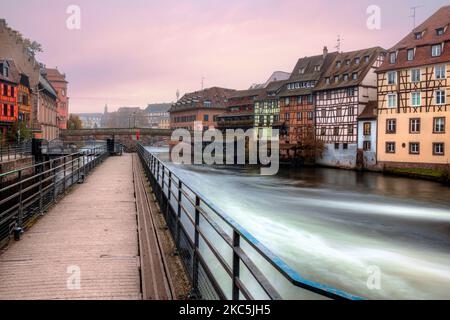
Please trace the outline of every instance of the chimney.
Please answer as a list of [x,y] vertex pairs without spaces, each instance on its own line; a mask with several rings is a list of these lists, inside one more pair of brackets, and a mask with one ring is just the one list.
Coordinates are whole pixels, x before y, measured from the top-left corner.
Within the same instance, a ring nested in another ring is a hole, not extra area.
[[324,46],[323,51],[323,58],[325,59],[326,58],[328,54],[328,50],[327,46]]

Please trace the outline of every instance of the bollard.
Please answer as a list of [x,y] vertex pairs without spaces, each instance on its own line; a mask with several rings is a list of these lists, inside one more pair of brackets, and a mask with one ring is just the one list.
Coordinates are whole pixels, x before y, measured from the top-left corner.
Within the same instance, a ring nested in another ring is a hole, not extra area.
[[23,229],[19,227],[16,227],[14,230],[14,240],[16,241],[20,241],[21,235],[23,233]]

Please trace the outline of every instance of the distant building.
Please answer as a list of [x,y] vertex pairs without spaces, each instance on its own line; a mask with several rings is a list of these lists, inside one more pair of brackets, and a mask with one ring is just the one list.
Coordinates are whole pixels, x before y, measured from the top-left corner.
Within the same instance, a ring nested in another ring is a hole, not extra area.
[[279,95],[286,83],[286,81],[274,81],[269,84],[265,89],[264,87],[263,93],[256,98],[254,106],[254,127],[260,137],[271,137],[274,125],[278,123],[280,119],[280,110]]
[[291,74],[291,73],[280,71],[275,71],[267,80],[265,83],[259,84],[254,84],[250,87],[251,91],[253,89],[260,89],[267,88],[268,85],[273,82],[280,81],[288,80],[290,78]]
[[378,164],[389,167],[444,168],[450,164],[450,136],[449,132],[450,104],[450,6],[444,6],[422,24],[409,33],[405,38],[388,51],[387,59],[377,71],[378,75]]
[[170,129],[170,116],[169,111],[172,105],[173,104],[167,103],[163,103],[161,104],[149,104],[146,109],[148,116],[148,127],[153,128],[166,129]]
[[39,77],[38,94],[38,105],[37,120],[42,133],[36,137],[46,140],[50,141],[59,138],[59,130],[57,116],[57,92],[46,78],[44,69]]
[[8,132],[12,129],[13,125],[18,124],[18,88],[20,81],[20,75],[13,61],[7,60],[0,60],[0,120],[1,142],[5,144]]
[[[216,87],[206,89],[186,94],[177,102],[173,104],[170,110],[170,121],[171,129],[176,129],[181,128],[190,130],[199,129],[207,130],[210,128],[217,128],[218,117],[226,111],[227,101],[230,95],[235,92],[235,90]],[[195,121],[201,123],[201,127],[195,128],[194,124]]]
[[80,121],[82,122],[82,126],[84,129],[88,129],[101,128],[102,126],[102,120],[103,114],[101,113],[76,113],[78,114],[74,114],[79,117]]
[[68,83],[66,80],[66,75],[60,73],[58,69],[54,69],[46,68],[46,76],[49,81],[57,92],[58,99],[57,104],[57,113],[58,127],[61,129],[67,129],[67,124],[69,112],[69,98],[67,92]]
[[357,154],[363,158],[359,160],[364,168],[367,168],[376,165],[377,161],[377,134],[378,136],[377,127],[377,101],[370,101],[358,117],[358,147],[359,153]]

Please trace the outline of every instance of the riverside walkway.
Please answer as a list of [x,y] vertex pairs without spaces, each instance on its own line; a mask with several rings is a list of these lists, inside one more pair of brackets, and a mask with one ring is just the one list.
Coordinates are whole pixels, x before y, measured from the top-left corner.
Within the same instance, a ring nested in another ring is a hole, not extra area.
[[133,177],[133,156],[129,154],[121,157],[110,157],[89,175],[85,183],[74,187],[71,191],[31,228],[25,233],[20,241],[11,243],[0,255],[0,300],[7,299],[142,299],[141,287],[137,216]]

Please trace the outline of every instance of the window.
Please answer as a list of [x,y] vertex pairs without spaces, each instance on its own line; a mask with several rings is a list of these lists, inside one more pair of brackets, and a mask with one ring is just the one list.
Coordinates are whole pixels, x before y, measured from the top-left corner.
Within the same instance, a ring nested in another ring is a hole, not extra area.
[[363,128],[364,136],[370,136],[371,134],[371,124],[370,122],[366,122],[363,124]]
[[388,97],[388,107],[391,108],[396,108],[397,106],[397,95],[395,94],[389,94]]
[[351,107],[348,107],[348,115],[350,116],[354,116],[354,111],[355,111],[353,106],[349,106]]
[[418,118],[413,118],[415,119],[410,119],[410,133],[417,134],[415,133],[420,133],[421,120]]
[[314,117],[313,112],[308,112],[307,114],[308,120],[313,120]]
[[204,120],[205,122],[209,121],[209,115],[205,114],[204,116]]
[[5,84],[3,84],[3,94],[4,96],[8,96],[8,86]]
[[364,141],[363,144],[363,150],[366,151],[371,151],[371,142],[369,141]]
[[321,71],[320,70],[320,65],[316,65],[314,68],[315,72]]
[[348,81],[349,79],[349,75],[348,74],[344,74],[343,77],[344,81]]
[[392,52],[391,54],[390,52],[390,62],[391,64],[395,64],[396,62],[397,55],[396,52]]
[[436,34],[439,36],[443,35],[445,33],[445,29],[443,28],[440,28],[436,29]]
[[288,121],[289,121],[290,117],[290,115],[287,111],[287,113],[285,113],[285,120]]
[[350,59],[346,59],[345,62],[345,63],[347,66],[350,65]]
[[9,105],[5,104],[3,106],[3,116],[7,116],[8,110],[8,106]]
[[10,117],[14,117],[14,105],[10,105]]
[[445,117],[436,117],[438,118],[434,118],[433,123],[433,132],[436,133],[445,133]]
[[330,84],[330,78],[328,77],[327,76],[326,80],[325,80],[327,85]]
[[410,61],[414,60],[414,49],[408,49],[407,54],[407,60]]
[[290,99],[289,98],[285,98],[285,106],[289,106],[290,102]]
[[65,96],[65,90],[63,88],[61,92],[62,96]]
[[355,94],[355,88],[348,88],[347,94],[349,95],[347,96],[354,96]]
[[411,104],[413,107],[417,107],[421,105],[421,93],[419,92],[412,92],[411,95]]
[[339,136],[339,127],[334,127],[334,136]]
[[348,133],[349,136],[353,136],[354,134],[354,127],[353,125],[349,125],[347,129]]
[[321,117],[325,118],[327,114],[326,110],[324,107],[321,111]]
[[432,57],[436,57],[441,56],[442,52],[442,48],[441,44],[437,44],[439,45],[433,45],[432,48]]
[[419,69],[412,69],[411,72],[411,81],[414,82],[420,82],[421,76],[421,72],[420,74],[421,70]]
[[313,103],[313,95],[312,94],[308,96],[308,103]]
[[396,151],[396,146],[395,142],[386,142],[386,153],[395,153]]
[[346,150],[348,149],[348,144],[346,143],[343,144],[343,149]]
[[337,107],[336,110],[336,115],[337,117],[341,117],[342,115],[342,108],[341,107]]
[[326,129],[327,128],[323,127],[321,129],[321,135],[324,136],[326,135]]
[[336,68],[340,68],[341,66],[341,61],[337,61],[336,64]]
[[409,152],[410,154],[414,154],[416,155],[420,154],[420,144],[416,142],[412,142],[414,143],[409,143]]
[[446,77],[446,69],[445,65],[440,65],[442,66],[436,66],[435,69],[435,79],[445,79]]
[[357,80],[358,78],[358,72],[357,74],[356,72],[352,74],[352,78],[353,80]]
[[445,153],[444,143],[433,143],[433,155],[436,155],[443,156]]
[[211,107],[211,101],[204,101],[204,107],[208,108]]
[[298,96],[297,99],[297,104],[302,104],[302,96]]
[[444,90],[438,90],[440,91],[436,91],[436,104],[438,105],[442,105],[446,103],[445,92]]
[[334,81],[337,82],[339,81],[339,75],[338,75],[334,77]]
[[335,147],[336,150],[339,150],[339,145],[340,147],[339,143],[335,143],[334,147]]
[[416,32],[415,35],[415,39],[418,40],[422,39],[422,32]]
[[396,132],[396,119],[387,119],[386,128],[386,133],[391,134],[395,134]]
[[302,112],[297,112],[297,116],[296,114],[297,118],[297,120],[300,121],[302,120]]
[[395,71],[391,71],[393,72],[388,72],[388,84],[391,85],[396,84],[396,81],[397,75]]
[[360,63],[360,57],[356,57],[355,59],[355,63],[358,64]]
[[368,63],[370,59],[370,58],[367,54],[364,58],[365,63]]

